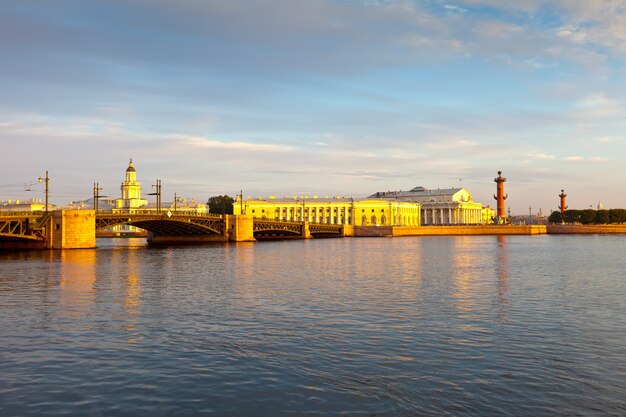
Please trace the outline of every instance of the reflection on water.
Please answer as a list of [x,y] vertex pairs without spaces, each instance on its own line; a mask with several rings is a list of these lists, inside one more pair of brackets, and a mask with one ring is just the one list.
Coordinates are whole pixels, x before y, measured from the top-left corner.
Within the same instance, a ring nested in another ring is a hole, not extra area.
[[501,318],[504,318],[506,314],[506,310],[508,303],[508,294],[507,296],[508,289],[509,267],[507,240],[508,236],[497,236],[497,242],[495,270],[498,284],[498,311]]
[[624,238],[620,236],[475,237],[477,236],[380,239],[338,239],[173,247],[149,247],[144,240],[124,239],[99,240],[97,250],[0,253],[0,416],[81,415],[240,415],[465,415],[571,415],[626,416],[626,294]]
[[59,303],[63,312],[74,319],[90,315],[93,311],[95,299],[96,265],[96,250],[82,250],[60,251],[60,262]]

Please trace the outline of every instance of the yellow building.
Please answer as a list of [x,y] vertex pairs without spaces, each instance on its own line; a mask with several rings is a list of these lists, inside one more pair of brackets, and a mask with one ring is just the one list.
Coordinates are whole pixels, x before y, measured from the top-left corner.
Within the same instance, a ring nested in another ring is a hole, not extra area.
[[[150,203],[145,199],[141,198],[141,184],[137,180],[137,174],[131,158],[125,175],[125,179],[121,185],[122,197],[113,201],[116,207],[111,210],[114,212],[121,212],[134,211],[138,209],[143,212],[146,211],[157,211],[158,208],[156,203]],[[175,201],[171,202],[162,202],[160,209],[162,212],[191,213],[202,214],[208,212],[206,203],[201,203],[192,198],[175,197]]]
[[[43,204],[41,200],[31,199],[26,200],[0,200],[0,211],[20,212],[24,212],[45,211],[45,204]],[[55,208],[49,204],[49,209],[52,210]]]
[[360,226],[420,226],[420,203],[393,201],[386,201],[379,199],[356,199],[342,197],[322,198],[295,197],[291,199],[262,198],[242,200],[239,195],[233,204],[233,211],[235,215],[244,214],[261,219],[291,221],[306,221],[312,223],[337,224]]
[[410,202],[421,203],[421,213],[422,225],[465,225],[490,223],[492,220],[486,221],[483,205],[474,201],[472,196],[465,188],[453,188],[432,190],[419,186],[407,191],[396,191],[378,192],[368,197],[381,199],[387,201]]
[[147,205],[148,201],[141,198],[141,184],[137,180],[136,171],[133,165],[132,159],[130,159],[129,165],[126,171],[124,182],[121,184],[122,198],[115,200],[115,210],[133,210]]

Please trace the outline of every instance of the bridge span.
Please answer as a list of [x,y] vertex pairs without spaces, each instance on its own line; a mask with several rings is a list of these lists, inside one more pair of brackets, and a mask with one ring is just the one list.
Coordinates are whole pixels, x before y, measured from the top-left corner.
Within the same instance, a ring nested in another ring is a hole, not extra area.
[[148,240],[153,243],[165,242],[224,241],[246,241],[293,238],[336,237],[341,237],[345,235],[345,228],[341,225],[327,224],[318,224],[306,222],[271,220],[241,215],[229,215],[203,214],[184,212],[171,213],[171,211],[160,213],[136,210],[129,213],[97,212],[95,227],[97,231],[121,225],[131,225],[148,231]]
[[342,237],[350,234],[348,227],[343,225],[261,219],[244,215],[223,215],[182,212],[158,212],[145,210],[119,211],[67,210],[59,210],[47,213],[38,212],[18,213],[0,212],[0,249],[58,249],[95,247],[97,231],[113,228],[117,226],[130,225],[146,230],[148,234],[148,241],[152,243],[167,243],[249,241],[276,239],[295,239],[329,237]]

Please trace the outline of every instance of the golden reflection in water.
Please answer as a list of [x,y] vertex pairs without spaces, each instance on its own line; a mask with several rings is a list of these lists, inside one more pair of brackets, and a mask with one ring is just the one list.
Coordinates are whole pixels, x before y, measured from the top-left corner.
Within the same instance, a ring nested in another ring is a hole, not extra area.
[[[227,245],[227,248],[233,250],[235,255],[235,265],[236,271],[234,271],[236,276],[241,279],[241,278],[250,280],[254,279],[256,272],[254,254],[255,256],[254,247],[254,242],[238,242],[233,245]],[[278,262],[275,266],[279,266]]]
[[59,302],[68,316],[73,317],[81,317],[90,314],[94,306],[95,298],[95,290],[94,286],[96,279],[96,251],[93,249],[77,249],[73,250],[62,250],[60,256],[61,260],[59,288],[60,287]]
[[476,251],[476,240],[466,236],[457,236],[452,241],[454,246],[451,248],[454,286],[454,292],[452,295],[456,301],[455,306],[462,311],[469,311],[477,308],[476,297],[477,288],[476,287],[477,283],[481,277],[474,277],[472,271],[476,269],[475,266],[477,262],[476,256],[481,252]]
[[[139,252],[135,250],[127,251],[126,268],[127,266],[126,281],[127,279],[124,302],[127,318],[127,325],[126,330],[131,331],[136,329],[137,318],[135,316],[140,312],[141,302],[141,283],[139,271],[137,271],[139,263],[137,257]],[[128,341],[133,342],[136,338],[129,337]]]
[[421,262],[423,255],[423,239],[409,239],[405,240],[400,240],[398,243],[402,245],[406,244],[410,245],[406,251],[404,246],[402,246],[397,251],[392,244],[392,250],[394,250],[393,256],[389,256],[395,264],[391,266],[391,270],[398,270],[403,272],[401,275],[401,280],[406,284],[418,285],[422,282],[421,267]]
[[507,238],[506,236],[497,236],[497,245],[496,254],[497,252],[495,267],[496,274],[498,281],[497,288],[498,286],[498,300],[500,308],[500,315],[504,315],[504,307],[508,305],[508,289],[509,267],[508,257]]

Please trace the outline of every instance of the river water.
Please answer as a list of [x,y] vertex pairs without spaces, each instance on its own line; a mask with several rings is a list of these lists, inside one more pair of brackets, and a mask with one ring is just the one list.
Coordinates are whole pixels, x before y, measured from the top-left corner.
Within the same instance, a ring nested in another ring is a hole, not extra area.
[[368,416],[626,416],[626,236],[496,236],[319,239],[205,246],[149,247],[141,239],[98,239],[98,250],[0,253],[0,415],[4,416]]

